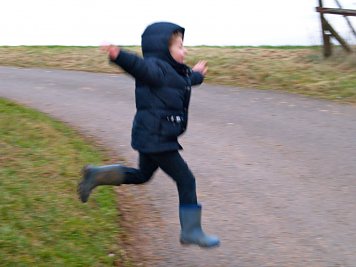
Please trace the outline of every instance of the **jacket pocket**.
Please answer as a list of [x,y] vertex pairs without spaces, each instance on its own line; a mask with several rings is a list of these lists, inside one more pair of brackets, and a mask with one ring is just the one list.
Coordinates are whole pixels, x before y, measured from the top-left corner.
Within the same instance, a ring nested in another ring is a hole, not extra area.
[[166,118],[162,118],[160,122],[160,133],[162,136],[169,137],[178,137],[181,133],[182,135],[183,131],[182,122],[172,121]]

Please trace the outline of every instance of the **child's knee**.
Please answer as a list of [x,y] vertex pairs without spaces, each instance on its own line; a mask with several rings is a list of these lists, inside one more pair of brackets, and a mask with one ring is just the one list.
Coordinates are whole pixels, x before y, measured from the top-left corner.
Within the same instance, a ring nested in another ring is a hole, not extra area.
[[151,175],[147,175],[143,173],[140,170],[131,168],[125,172],[125,184],[142,184],[147,182],[151,179]]
[[141,175],[143,174],[139,175],[138,180],[138,184],[143,184],[148,182],[151,178],[151,176]]

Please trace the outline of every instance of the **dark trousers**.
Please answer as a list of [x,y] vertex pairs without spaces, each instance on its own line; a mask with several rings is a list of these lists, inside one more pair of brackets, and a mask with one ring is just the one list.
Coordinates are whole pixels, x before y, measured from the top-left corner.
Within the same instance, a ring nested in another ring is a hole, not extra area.
[[160,168],[176,182],[179,198],[179,204],[197,204],[196,185],[195,178],[187,164],[183,159],[178,151],[168,151],[170,152],[154,153],[139,153],[139,169],[131,168],[125,168],[125,179],[124,184],[142,184],[148,182],[152,177],[155,171]]

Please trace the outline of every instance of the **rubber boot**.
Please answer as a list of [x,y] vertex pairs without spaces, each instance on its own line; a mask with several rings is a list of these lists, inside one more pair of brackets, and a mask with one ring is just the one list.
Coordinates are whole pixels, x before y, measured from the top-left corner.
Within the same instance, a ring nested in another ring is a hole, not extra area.
[[201,247],[208,248],[212,247],[219,246],[220,242],[219,238],[215,236],[206,235],[203,231],[201,225],[201,218],[202,208],[200,204],[196,205],[180,205],[179,211],[179,215],[181,227],[181,231],[180,240],[181,244],[186,245],[191,244],[195,244]]
[[82,202],[87,202],[90,194],[93,189],[97,186],[102,185],[117,185],[115,186],[121,185],[124,181],[124,167],[120,165],[113,165],[101,166],[97,167],[90,165],[86,165],[82,171],[83,175],[82,179],[78,185],[77,191]]

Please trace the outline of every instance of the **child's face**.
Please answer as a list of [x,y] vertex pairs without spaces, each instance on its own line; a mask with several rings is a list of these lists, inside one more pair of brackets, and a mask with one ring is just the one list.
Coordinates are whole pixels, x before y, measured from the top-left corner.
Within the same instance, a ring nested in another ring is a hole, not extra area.
[[175,60],[179,63],[183,64],[184,62],[185,56],[187,52],[187,50],[183,45],[183,41],[181,36],[176,36],[172,41],[169,48],[170,53],[174,60]]

